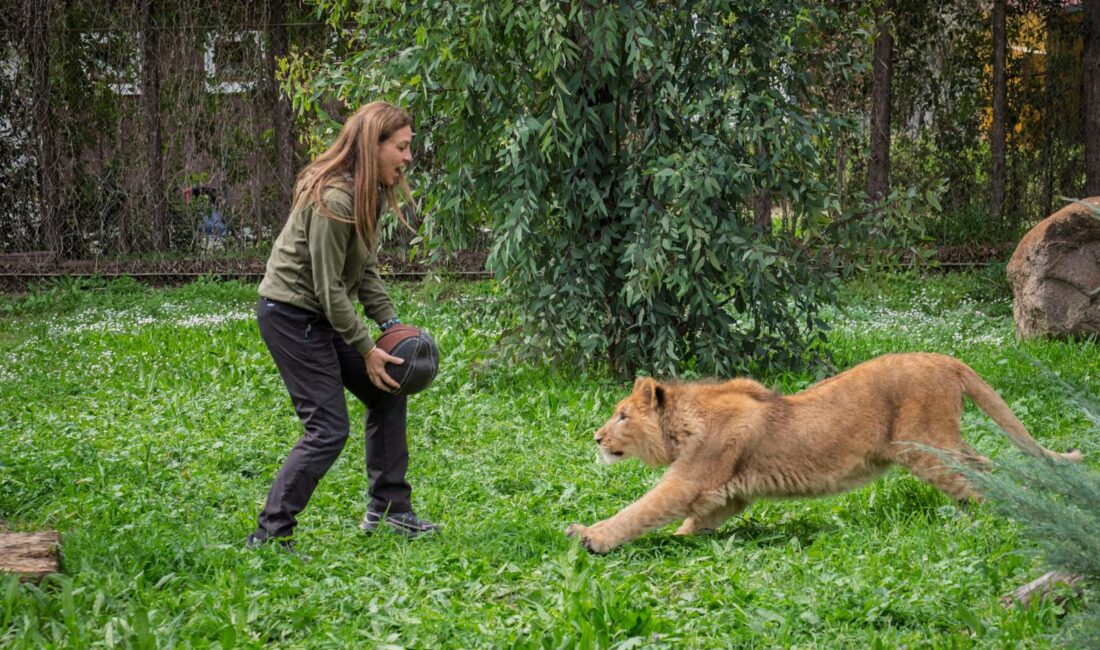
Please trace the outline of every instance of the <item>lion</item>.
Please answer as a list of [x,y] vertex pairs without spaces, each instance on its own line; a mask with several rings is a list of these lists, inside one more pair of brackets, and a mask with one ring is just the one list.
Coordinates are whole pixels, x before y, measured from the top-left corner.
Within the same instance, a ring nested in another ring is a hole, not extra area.
[[959,501],[980,500],[980,496],[940,455],[982,469],[991,463],[960,438],[960,422],[965,394],[996,422],[1014,444],[1030,455],[1080,462],[1081,452],[1056,453],[1039,445],[999,395],[973,369],[953,357],[930,353],[903,353],[877,357],[788,397],[778,394],[753,379],[739,378],[719,383],[661,383],[651,378],[637,378],[632,393],[618,404],[612,417],[594,435],[604,462],[609,464],[634,456],[651,466],[670,466],[658,484],[645,495],[610,518],[589,526],[573,524],[565,532],[593,552],[602,554],[668,522],[684,520],[674,534],[683,535],[714,530],[757,499],[823,496],[845,492],[875,479],[895,463]]

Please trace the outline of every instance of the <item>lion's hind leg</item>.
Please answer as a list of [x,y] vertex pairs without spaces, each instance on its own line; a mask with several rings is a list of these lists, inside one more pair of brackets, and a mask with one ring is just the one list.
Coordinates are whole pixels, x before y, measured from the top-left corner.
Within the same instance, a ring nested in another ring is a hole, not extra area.
[[704,514],[696,514],[685,519],[679,528],[675,531],[674,535],[685,535],[709,532],[715,531],[729,518],[743,511],[750,502],[742,499],[735,498],[727,501],[723,504]]
[[943,394],[939,399],[909,408],[902,408],[899,414],[894,442],[889,446],[892,453],[891,461],[904,466],[915,476],[937,488],[958,502],[981,501],[981,496],[959,470],[961,465],[980,470],[991,467],[991,462],[967,444],[961,437],[959,425],[963,407],[962,400],[955,395]]
[[965,444],[961,448],[937,452],[909,450],[898,455],[896,462],[906,467],[915,476],[937,488],[958,502],[974,502],[981,501],[982,497],[959,471],[954,465],[963,465],[985,471],[992,463]]

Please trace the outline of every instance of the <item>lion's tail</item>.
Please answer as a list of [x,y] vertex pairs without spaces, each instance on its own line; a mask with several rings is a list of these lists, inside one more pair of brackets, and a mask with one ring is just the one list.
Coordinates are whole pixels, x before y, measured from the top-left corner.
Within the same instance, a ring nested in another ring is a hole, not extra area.
[[963,382],[963,392],[1006,432],[1011,441],[1018,447],[1030,455],[1077,462],[1081,461],[1082,456],[1079,450],[1073,449],[1065,453],[1056,452],[1042,447],[1030,434],[1025,427],[995,390],[972,369],[962,362],[958,362]]

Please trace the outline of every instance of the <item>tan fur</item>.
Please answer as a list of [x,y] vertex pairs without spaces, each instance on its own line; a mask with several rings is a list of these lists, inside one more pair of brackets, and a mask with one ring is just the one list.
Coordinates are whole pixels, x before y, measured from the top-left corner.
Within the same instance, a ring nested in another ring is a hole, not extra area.
[[964,363],[948,356],[924,353],[891,354],[873,359],[791,396],[782,396],[749,379],[740,378],[722,383],[661,384],[650,378],[639,378],[631,395],[619,403],[613,416],[595,435],[607,463],[634,456],[651,465],[670,465],[664,477],[649,493],[608,519],[587,527],[575,523],[565,532],[579,537],[588,549],[601,554],[660,526],[683,519],[676,535],[712,530],[757,499],[828,495],[849,490],[876,478],[893,463],[901,465],[957,500],[979,497],[961,476],[945,466],[942,458],[922,447],[936,448],[965,463],[981,467],[989,462],[961,439],[959,426],[965,394],[1003,428],[1013,443],[1028,453],[1079,462],[1079,451],[1060,454],[1041,447],[992,388]]

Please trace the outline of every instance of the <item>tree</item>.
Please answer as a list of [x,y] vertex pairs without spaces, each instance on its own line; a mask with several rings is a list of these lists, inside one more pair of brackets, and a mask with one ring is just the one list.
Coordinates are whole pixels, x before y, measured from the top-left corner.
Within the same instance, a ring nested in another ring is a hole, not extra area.
[[1100,3],[1095,0],[1087,0],[1084,3],[1084,14],[1083,80],[1084,84],[1083,103],[1085,114],[1085,131],[1084,136],[1085,152],[1086,196],[1100,196]]
[[[384,95],[409,105],[433,129],[425,134],[440,167],[423,189],[435,222],[424,236],[462,229],[483,216],[495,233],[489,262],[516,309],[515,350],[561,360],[604,358],[616,374],[697,372],[724,375],[761,366],[798,364],[815,358],[825,333],[817,311],[831,296],[835,274],[816,254],[837,246],[799,246],[753,226],[753,192],[762,186],[805,216],[804,240],[822,237],[829,192],[820,172],[826,160],[817,144],[831,141],[832,116],[804,59],[818,57],[824,35],[839,29],[837,13],[817,3],[781,1],[667,3],[655,0],[614,3],[583,0],[564,5],[485,0],[471,3],[375,2],[341,15],[341,4],[322,1],[318,8],[335,22],[351,19],[365,27],[360,49],[301,87],[300,98],[331,91],[353,103]],[[847,62],[847,52],[831,52],[828,63]]]
[[876,35],[874,43],[871,101],[871,149],[867,180],[867,194],[869,199],[873,201],[881,200],[890,193],[891,92],[891,82],[893,62],[893,45],[892,24],[893,0],[884,0],[875,6]]
[[990,137],[991,166],[990,171],[990,207],[993,218],[999,222],[1004,219],[1006,125],[1007,100],[1006,65],[1007,39],[1006,35],[1005,0],[994,0],[992,10],[993,64],[993,78],[992,119]]
[[141,103],[146,129],[146,169],[145,206],[152,225],[149,237],[155,251],[166,251],[169,247],[168,217],[164,185],[163,141],[160,121],[159,26],[156,19],[159,12],[156,6],[156,0],[143,0],[141,7],[142,37]]
[[26,0],[26,16],[25,45],[31,70],[32,118],[33,124],[34,152],[37,167],[38,201],[46,241],[52,250],[59,254],[66,254],[64,235],[65,225],[60,206],[60,184],[55,164],[58,150],[54,129],[48,41],[52,2],[48,0]]
[[288,39],[286,25],[287,14],[286,0],[268,0],[265,6],[265,21],[267,36],[267,46],[265,50],[265,59],[268,89],[275,138],[277,187],[281,205],[288,208],[291,198],[295,177],[293,122],[290,110],[289,99],[285,91],[279,86],[277,78],[277,62],[286,59],[289,53]]

